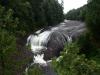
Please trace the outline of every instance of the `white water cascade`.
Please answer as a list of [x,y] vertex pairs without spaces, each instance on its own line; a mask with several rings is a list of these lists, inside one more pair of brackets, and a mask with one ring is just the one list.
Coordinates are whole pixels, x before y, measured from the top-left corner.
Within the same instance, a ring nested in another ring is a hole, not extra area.
[[[66,20],[65,21],[54,27],[50,27],[36,31],[35,34],[31,34],[27,39],[27,45],[26,43],[27,47],[29,44],[31,47],[31,49],[34,55],[33,60],[34,61],[30,64],[29,65],[26,69],[25,72],[26,70],[26,75],[28,75],[28,73],[27,73],[29,68],[33,65],[35,64],[39,64],[39,65],[44,67],[49,65],[47,64],[50,63],[50,58],[55,57],[53,56],[58,56],[61,50],[63,49],[66,42],[70,42],[68,43],[72,42],[73,39],[77,38],[80,34],[81,33],[85,30],[85,28],[84,23],[76,21],[72,21]],[[48,74],[51,75],[55,75],[53,74]],[[57,62],[59,60],[58,58]],[[47,73],[46,75],[48,75]]]

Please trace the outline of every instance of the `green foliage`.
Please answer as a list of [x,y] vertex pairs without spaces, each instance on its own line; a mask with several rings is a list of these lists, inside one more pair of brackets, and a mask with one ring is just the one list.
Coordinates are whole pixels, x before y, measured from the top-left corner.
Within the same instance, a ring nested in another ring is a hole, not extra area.
[[95,72],[99,70],[95,61],[91,60],[87,60],[84,55],[79,55],[79,48],[77,44],[75,43],[70,44],[66,45],[64,50],[61,54],[61,58],[58,59],[60,60],[55,60],[57,59],[53,60],[53,65],[55,69],[58,74],[59,75],[96,75],[93,73],[97,73],[100,74],[99,72]]
[[78,20],[79,19],[79,15],[80,11],[78,10],[72,9],[74,10],[70,10],[65,16],[66,19],[71,20]]
[[19,37],[17,36],[21,35],[21,36],[25,34],[23,32],[19,30],[18,24],[19,24],[18,18],[14,18],[13,13],[15,12],[11,9],[8,9],[8,10],[4,7],[0,5],[0,75],[15,75],[17,71],[18,72],[21,73],[23,70],[23,64],[24,66],[32,59],[29,57],[25,57],[24,54],[26,54],[22,52],[19,50],[20,51],[16,50],[19,49],[18,47],[17,49],[15,48],[19,46],[17,44],[16,46],[16,41],[15,37],[16,38],[15,36]]
[[93,43],[92,41],[91,34],[90,33],[86,33],[82,35],[81,35],[78,40],[77,44],[78,44],[80,48],[80,52],[81,54],[85,54],[87,58],[94,57],[92,56],[100,55],[98,53],[98,49],[96,47]]
[[[99,15],[100,11],[99,8],[100,10],[100,0],[93,0],[89,2],[87,7],[87,11],[86,20],[88,30],[91,32],[93,38],[95,38],[96,42],[100,42],[100,34],[99,36],[100,32],[100,28],[99,30],[100,26],[100,13]],[[99,46],[100,46],[100,45],[99,44]]]
[[[62,21],[63,21],[64,18],[63,13],[63,7],[59,4],[57,0],[47,0],[49,1],[43,0],[0,0],[0,49],[0,75],[22,75],[23,70],[24,71],[26,64],[28,64],[32,59],[31,52],[26,51],[26,49],[22,47],[23,41],[23,39],[21,39],[21,42],[19,39],[24,36],[25,38],[25,35],[32,33],[37,30],[46,26],[51,25],[57,24]],[[36,68],[32,69],[31,69],[29,73],[35,73],[36,69],[37,71],[38,72],[34,75],[38,74],[37,75],[41,74],[36,67]],[[14,39],[16,38],[17,40]],[[17,46],[17,51],[16,49]],[[51,19],[48,19],[49,18]]]
[[0,1],[0,4],[4,6],[6,10],[11,9],[13,10],[13,16],[11,17],[15,18],[18,17],[19,21],[18,25],[17,23],[18,28],[17,26],[18,33],[23,35],[24,33],[24,35],[32,32],[37,30],[38,29],[45,27],[45,26],[57,24],[62,21],[63,21],[64,17],[63,12],[63,6],[62,8],[61,4],[59,4],[57,0],[7,0],[3,1],[4,0]]
[[[5,75],[8,73],[6,73],[8,69],[9,71],[7,60],[9,60],[8,58],[10,54],[11,55],[16,49],[16,43],[15,45],[16,42],[15,37],[9,34],[7,31],[3,30],[0,28],[0,57],[1,67],[0,65],[1,69],[1,73],[2,71],[1,75]],[[10,61],[11,61],[12,60],[10,60]]]
[[16,41],[14,36],[10,35],[7,31],[3,30],[0,28],[0,49],[3,53],[7,54],[5,53],[10,51],[8,50],[16,50]]
[[13,10],[11,9],[7,10],[3,7],[0,5],[0,26],[1,28],[6,30],[11,33],[16,34],[17,34],[17,25],[19,22],[18,23],[18,18],[14,18],[13,15]]
[[70,10],[66,15],[65,13],[65,18],[68,20],[77,20],[84,21],[85,19],[86,12],[87,6],[88,5],[85,5],[77,9],[74,9]]
[[31,67],[28,72],[28,75],[43,75],[43,71],[42,71],[41,67],[37,66],[39,65],[35,65]]
[[[80,54],[85,54],[88,59],[91,59],[96,61],[97,65],[97,67],[98,65],[100,70],[100,48],[97,47],[93,41],[92,37],[90,33],[86,33],[83,35],[79,37],[81,38],[79,38],[77,43],[80,48]],[[100,75],[100,72],[99,73]],[[98,74],[97,73],[97,75],[98,75]]]
[[16,48],[16,40],[15,36],[14,36],[10,33],[5,30],[0,28],[0,75],[15,75],[19,74],[23,75],[21,73],[23,72],[26,64],[29,63],[30,59],[31,60],[33,59],[29,56],[24,55],[26,54],[25,51],[21,50],[16,50],[19,48]]
[[57,0],[45,0],[42,5],[42,6],[44,10],[45,15],[47,23],[49,24],[47,25],[54,25],[59,23],[64,20],[63,10],[63,6],[62,8],[61,4],[59,4]]

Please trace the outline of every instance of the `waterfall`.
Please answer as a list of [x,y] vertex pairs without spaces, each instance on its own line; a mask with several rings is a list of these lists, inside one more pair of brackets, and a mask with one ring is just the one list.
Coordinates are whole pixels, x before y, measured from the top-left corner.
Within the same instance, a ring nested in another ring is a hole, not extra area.
[[[30,64],[29,65],[26,69],[25,72],[26,70],[26,75],[27,75],[28,70],[32,65],[37,64],[38,64],[44,67],[47,66],[48,66],[48,62],[50,59],[51,58],[55,56],[59,56],[60,51],[63,49],[66,42],[71,43],[73,39],[71,38],[76,37],[77,37],[77,36],[80,32],[81,34],[83,30],[84,32],[84,23],[76,21],[72,21],[66,20],[65,21],[54,27],[48,27],[47,29],[45,28],[44,30],[44,28],[35,32],[35,33],[30,35],[27,39],[27,45],[26,43],[27,47],[29,45],[31,46],[31,50],[34,55],[33,60],[34,61]],[[57,62],[59,59],[58,57]],[[61,56],[60,58],[62,58]]]

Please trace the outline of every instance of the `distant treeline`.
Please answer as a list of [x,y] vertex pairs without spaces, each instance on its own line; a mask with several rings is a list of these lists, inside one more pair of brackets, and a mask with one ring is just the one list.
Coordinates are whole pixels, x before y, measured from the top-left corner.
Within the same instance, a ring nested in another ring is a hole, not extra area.
[[85,19],[86,13],[87,5],[85,5],[77,9],[73,9],[69,11],[69,12],[65,14],[65,18],[69,20],[75,20],[84,21]]

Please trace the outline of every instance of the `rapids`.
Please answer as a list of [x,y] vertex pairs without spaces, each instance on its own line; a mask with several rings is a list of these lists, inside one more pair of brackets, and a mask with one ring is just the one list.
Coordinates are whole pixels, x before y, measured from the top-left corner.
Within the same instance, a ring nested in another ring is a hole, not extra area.
[[33,61],[26,69],[26,75],[29,75],[27,74],[29,67],[30,67],[35,64],[38,64],[43,67],[44,70],[49,69],[47,70],[51,70],[49,71],[54,73],[48,74],[45,72],[45,75],[56,75],[50,67],[48,63],[49,63],[53,60],[50,59],[55,56],[57,56],[58,58],[57,60],[57,62],[59,58],[58,55],[59,56],[61,49],[62,51],[66,42],[70,43],[74,40],[78,38],[81,34],[81,33],[85,31],[85,24],[83,22],[75,21],[65,20],[65,21],[53,27],[50,26],[46,28],[41,29],[30,35],[29,36],[27,39],[27,41],[26,46],[30,45],[32,53],[34,54]]

